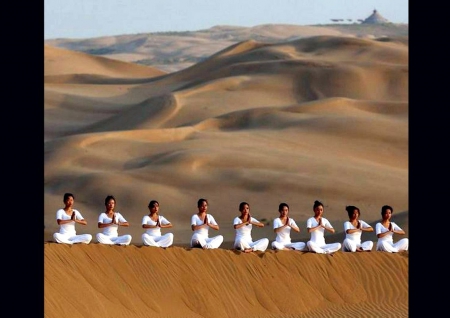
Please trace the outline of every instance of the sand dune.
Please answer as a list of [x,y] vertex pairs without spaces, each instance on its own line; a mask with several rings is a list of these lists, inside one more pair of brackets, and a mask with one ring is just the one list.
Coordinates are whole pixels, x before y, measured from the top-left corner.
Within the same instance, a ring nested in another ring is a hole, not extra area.
[[[253,238],[275,238],[271,225],[280,202],[287,202],[301,232],[292,235],[293,240],[307,241],[306,221],[312,214],[313,201],[317,199],[325,203],[325,215],[337,231],[326,239],[331,242],[344,240],[343,223],[347,220],[346,205],[357,205],[361,210],[361,219],[374,225],[380,218],[381,205],[394,206],[394,219],[408,234],[408,42],[388,38],[374,39],[327,35],[276,42],[246,40],[232,45],[181,71],[166,74],[153,68],[45,46],[44,103],[44,203],[44,242],[50,241],[58,228],[55,217],[65,192],[75,193],[75,206],[87,220],[87,226],[77,226],[78,233],[97,234],[97,216],[104,211],[104,198],[111,193],[117,198],[116,210],[122,213],[132,226],[118,230],[133,235],[132,245],[124,248],[97,245],[95,240],[88,246],[67,246],[45,243],[45,301],[47,317],[83,317],[96,308],[97,317],[333,317],[338,316],[407,317],[408,254],[392,255],[375,252],[353,255],[338,253],[333,257],[303,253],[276,253],[270,250],[261,255],[238,255],[230,249],[234,238],[232,223],[241,201],[249,201],[252,215],[267,224],[263,229],[254,229]],[[209,211],[219,224],[225,242],[219,251],[204,251],[186,249],[191,236],[190,217],[197,211],[196,202],[201,197],[209,199]],[[141,248],[142,217],[148,213],[147,204],[152,198],[160,202],[160,213],[173,223],[174,247],[164,250]],[[70,306],[62,306],[58,299],[68,285],[77,297]]]
[[[80,52],[44,45],[44,83],[48,76],[55,81],[57,76],[66,75],[66,80],[68,79],[67,75],[85,75],[85,79],[97,75],[101,75],[104,77],[122,77],[131,78],[152,77],[165,74],[165,72],[149,67],[136,64],[132,64],[116,60],[103,58]],[[78,81],[82,82],[83,77],[79,77]]]
[[[66,246],[48,242],[44,247],[45,261],[44,296],[45,317],[91,317],[95,310],[95,317],[294,317],[408,317],[408,253],[392,254],[380,252],[362,253],[347,253],[337,252],[333,257],[311,253],[285,251],[244,254],[229,250],[207,250],[172,247],[166,249],[131,246],[124,247],[95,244]],[[61,295],[71,295],[70,300],[62,302]]]
[[[67,191],[75,193],[78,207],[89,222],[86,231],[95,234],[97,216],[103,209],[103,199],[108,194],[114,194],[118,200],[118,208],[133,225],[129,230],[139,244],[141,229],[139,225],[149,199],[159,199],[162,213],[177,224],[174,230],[185,234],[175,236],[178,243],[185,243],[189,238],[189,218],[196,210],[195,201],[201,197],[209,198],[211,211],[222,225],[226,236],[231,239],[233,232],[230,224],[240,201],[249,201],[256,216],[269,220],[277,217],[277,203],[284,201],[290,203],[292,216],[300,222],[312,214],[312,203],[316,198],[325,202],[327,218],[341,225],[346,218],[345,205],[354,204],[361,207],[365,221],[373,222],[379,219],[381,205],[391,204],[397,212],[408,211],[408,47],[401,43],[386,41],[321,36],[273,44],[245,41],[217,53],[205,61],[180,72],[147,78],[145,83],[111,83],[115,78],[126,79],[126,69],[116,69],[110,61],[98,63],[113,70],[97,68],[96,77],[109,76],[105,84],[79,83],[45,83],[45,225],[49,232],[58,230],[53,214],[60,207],[63,193]],[[92,57],[77,54],[78,64],[85,65]],[[66,51],[49,51],[64,55]],[[129,75],[131,81],[141,77]]]
[[408,44],[408,24],[389,24],[337,24],[313,25],[267,24],[250,27],[245,27],[225,25],[219,25],[204,30],[173,32],[162,32],[112,36],[83,39],[50,39],[43,42],[49,45],[127,62],[133,62],[157,68],[167,72],[176,72],[198,63],[219,51],[231,46],[238,42],[250,40],[267,43],[281,42],[321,35],[332,36],[364,38],[380,38],[392,40]]

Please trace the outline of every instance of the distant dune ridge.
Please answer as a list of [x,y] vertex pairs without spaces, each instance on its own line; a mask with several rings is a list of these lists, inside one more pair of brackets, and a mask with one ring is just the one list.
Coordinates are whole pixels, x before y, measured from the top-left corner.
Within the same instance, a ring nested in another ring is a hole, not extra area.
[[[306,219],[313,215],[313,202],[320,199],[325,205],[325,216],[336,229],[336,233],[325,237],[330,242],[344,240],[343,223],[347,220],[346,205],[357,205],[361,210],[361,219],[373,225],[380,219],[381,205],[388,204],[394,207],[393,220],[408,233],[408,44],[403,35],[378,38],[332,35],[319,35],[283,41],[244,40],[217,51],[201,61],[175,72],[44,45],[44,156],[44,241],[49,241],[58,229],[55,216],[66,192],[75,193],[75,206],[89,223],[85,226],[77,225],[77,233],[90,233],[95,237],[89,246],[66,246],[45,242],[45,295],[46,317],[83,317],[95,307],[99,317],[332,317],[337,316],[358,317],[367,309],[369,317],[378,317],[377,310],[385,317],[407,317],[408,253],[392,254],[378,252],[349,254],[340,252],[333,256],[269,251],[263,254],[238,255],[230,249],[234,236],[233,221],[241,201],[249,202],[251,214],[268,225],[253,230],[254,239],[266,237],[273,242],[272,220],[278,216],[278,203],[286,202],[302,233],[292,233],[292,240],[307,240]],[[199,198],[208,198],[210,212],[220,225],[220,230],[210,232],[224,235],[223,249],[211,251],[191,250],[186,247],[192,234],[189,223]],[[119,229],[119,234],[132,234],[132,245],[123,248],[96,244],[98,214],[104,211],[104,199],[109,193],[117,198],[116,210],[123,214],[132,226]],[[159,201],[161,214],[174,224],[174,247],[164,250],[141,247],[142,217],[148,213],[147,205],[152,198]],[[59,304],[58,297],[68,283],[81,306],[64,307]],[[386,271],[390,267],[389,280],[378,280]],[[63,269],[72,269],[68,277],[63,274]],[[298,282],[298,288],[288,285],[293,281]],[[149,263],[158,270],[150,272]]]
[[239,42],[251,40],[267,43],[273,43],[320,35],[365,38],[395,37],[400,41],[407,42],[408,36],[408,24],[400,24],[386,23],[377,25],[365,24],[333,24],[315,25],[267,24],[248,27],[218,25],[205,30],[173,32],[160,32],[110,36],[82,39],[69,39],[61,38],[45,40],[44,43],[54,47],[58,47],[123,61],[136,63],[151,66],[169,72],[178,71],[202,61],[217,52]]

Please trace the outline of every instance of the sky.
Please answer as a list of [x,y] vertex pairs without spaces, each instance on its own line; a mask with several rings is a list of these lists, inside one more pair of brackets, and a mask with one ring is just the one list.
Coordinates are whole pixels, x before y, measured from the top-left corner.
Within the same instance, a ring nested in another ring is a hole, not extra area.
[[266,24],[287,24],[300,25],[333,24],[332,19],[346,19],[343,23],[353,23],[360,19],[364,19],[371,15],[374,9],[387,20],[394,23],[409,23],[409,0],[256,0],[106,0],[44,0],[44,39],[69,38],[77,39],[130,34],[175,31],[196,31],[206,29],[219,25],[223,25],[249,27]]

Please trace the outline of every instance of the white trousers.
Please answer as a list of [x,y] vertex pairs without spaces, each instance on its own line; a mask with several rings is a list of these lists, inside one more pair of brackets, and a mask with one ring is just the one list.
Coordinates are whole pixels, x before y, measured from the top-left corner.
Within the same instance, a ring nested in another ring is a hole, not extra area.
[[272,248],[278,250],[282,250],[285,248],[293,248],[293,249],[302,251],[305,250],[306,244],[303,242],[296,242],[286,243],[282,243],[275,241],[273,241],[272,244]]
[[142,240],[144,245],[148,246],[159,247],[168,247],[172,245],[174,236],[172,233],[168,233],[160,236],[152,236],[146,233],[142,233]]
[[92,239],[92,235],[88,234],[72,235],[68,234],[54,233],[53,238],[54,236],[54,239],[57,243],[72,244],[80,243],[89,244]]
[[208,238],[198,234],[199,233],[196,233],[192,236],[190,244],[191,247],[195,247],[199,244],[202,248],[211,249],[219,248],[222,243],[224,239],[222,235],[220,235],[213,237]]
[[131,243],[132,237],[131,235],[125,235],[113,237],[112,236],[108,236],[102,233],[97,233],[96,238],[99,243],[104,244],[112,245],[116,244],[121,245],[128,245]]
[[341,248],[341,244],[339,243],[333,243],[322,245],[320,245],[314,242],[310,241],[307,242],[307,247],[309,251],[314,252],[320,254],[328,254],[336,252],[340,250]]
[[382,241],[378,241],[376,250],[378,251],[382,251],[392,253],[409,250],[408,249],[409,245],[409,240],[408,238],[404,238],[400,240],[393,244],[390,242]]
[[368,251],[372,250],[374,243],[371,241],[367,241],[360,243],[358,243],[350,239],[346,238],[347,239],[344,239],[342,246],[342,251],[345,252],[356,252],[356,249],[359,247],[363,249],[364,251]]
[[253,242],[253,241],[246,239],[239,239],[234,242],[234,248],[240,250],[244,251],[246,249],[251,249],[254,251],[264,251],[268,248],[269,241],[267,238],[263,238],[258,240]]

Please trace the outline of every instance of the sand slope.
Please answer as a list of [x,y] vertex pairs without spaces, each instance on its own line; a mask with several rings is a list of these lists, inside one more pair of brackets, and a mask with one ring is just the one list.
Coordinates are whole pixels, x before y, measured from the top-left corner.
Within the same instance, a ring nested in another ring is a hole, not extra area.
[[346,253],[338,252],[333,256],[299,252],[272,251],[256,254],[242,254],[229,250],[207,250],[173,247],[166,249],[130,246],[124,247],[95,244],[70,246],[47,242],[44,246],[45,260],[44,297],[45,317],[255,317],[408,317],[408,253],[392,254],[380,252],[362,253]]

